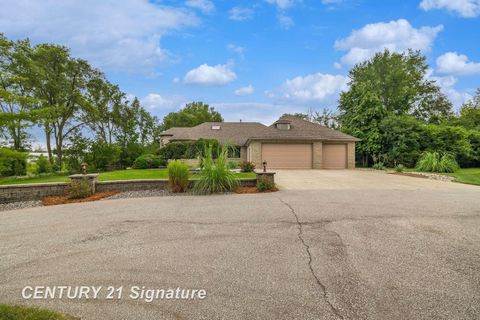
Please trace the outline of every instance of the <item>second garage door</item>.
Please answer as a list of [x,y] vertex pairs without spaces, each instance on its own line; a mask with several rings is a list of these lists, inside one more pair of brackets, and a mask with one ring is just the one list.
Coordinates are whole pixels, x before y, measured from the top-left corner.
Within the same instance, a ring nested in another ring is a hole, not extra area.
[[262,162],[267,160],[267,168],[273,168],[309,169],[312,168],[312,144],[272,144],[264,143],[262,146]]
[[323,144],[323,148],[322,152],[323,156],[323,168],[328,169],[346,169],[347,151],[347,144]]

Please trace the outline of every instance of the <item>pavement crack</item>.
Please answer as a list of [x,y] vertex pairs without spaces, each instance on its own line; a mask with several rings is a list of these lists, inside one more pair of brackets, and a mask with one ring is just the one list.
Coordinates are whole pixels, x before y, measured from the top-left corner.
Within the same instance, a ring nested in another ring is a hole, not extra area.
[[326,303],[327,303],[331,310],[337,317],[341,319],[345,319],[338,309],[330,302],[327,292],[326,287],[322,282],[315,272],[312,264],[313,260],[309,245],[306,242],[303,236],[304,235],[303,230],[303,224],[300,220],[295,210],[291,205],[280,198],[276,197],[279,201],[289,208],[290,212],[294,216],[296,223],[298,231],[297,236],[300,241],[305,249],[308,257],[308,267],[317,284],[320,288],[323,294],[324,299]]

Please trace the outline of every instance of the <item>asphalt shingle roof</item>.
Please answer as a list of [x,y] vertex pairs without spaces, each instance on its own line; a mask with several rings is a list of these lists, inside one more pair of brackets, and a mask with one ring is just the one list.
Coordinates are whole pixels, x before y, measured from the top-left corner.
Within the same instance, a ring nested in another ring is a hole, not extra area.
[[[316,140],[337,141],[359,141],[359,139],[335,130],[292,116],[285,116],[276,121],[283,123],[290,123],[290,130],[280,130],[275,127],[275,123],[270,126],[266,126],[260,123],[254,122],[206,122],[194,127],[186,128],[174,127],[162,132],[160,136],[172,136],[171,141],[180,140],[196,140],[201,138],[212,139],[216,139],[222,143],[228,143],[241,146],[246,145],[249,140],[308,140],[312,141]],[[217,131],[211,128],[217,126],[221,127]]]

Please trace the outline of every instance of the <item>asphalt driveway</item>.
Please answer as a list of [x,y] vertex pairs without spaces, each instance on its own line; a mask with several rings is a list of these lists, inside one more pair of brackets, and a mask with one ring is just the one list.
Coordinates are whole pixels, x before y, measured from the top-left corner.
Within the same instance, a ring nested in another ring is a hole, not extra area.
[[[480,187],[358,171],[321,171],[325,176],[323,184],[313,179],[311,174],[296,172],[309,183],[289,181],[289,173],[279,172],[278,180],[285,190],[276,193],[249,195],[225,195],[202,197],[184,196],[100,201],[91,203],[25,209],[0,213],[0,302],[44,306],[70,313],[84,319],[480,319]],[[163,288],[198,288],[207,290],[207,299],[186,301],[162,300],[150,302],[128,299],[80,299],[26,300],[21,297],[22,287],[67,285]]]

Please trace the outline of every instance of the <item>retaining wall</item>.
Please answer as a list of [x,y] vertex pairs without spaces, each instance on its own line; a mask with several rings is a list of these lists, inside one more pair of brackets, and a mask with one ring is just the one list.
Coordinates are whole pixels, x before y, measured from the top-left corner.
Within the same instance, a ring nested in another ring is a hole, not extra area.
[[[63,195],[67,192],[68,183],[47,183],[43,184],[9,185],[0,186],[0,203],[5,203],[21,201],[39,200],[48,196],[58,196]],[[168,180],[152,179],[146,179],[144,180],[105,181],[100,182],[96,182],[95,188],[97,192],[116,191],[122,192],[127,191],[135,191],[159,189],[166,189],[168,186]],[[240,181],[242,186],[256,186],[256,179],[241,179]]]

